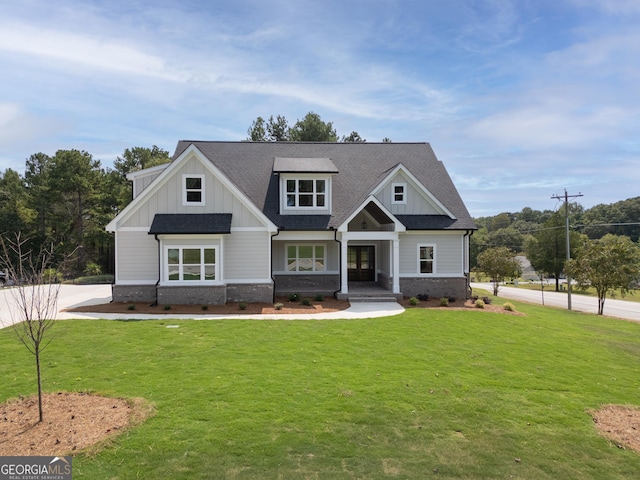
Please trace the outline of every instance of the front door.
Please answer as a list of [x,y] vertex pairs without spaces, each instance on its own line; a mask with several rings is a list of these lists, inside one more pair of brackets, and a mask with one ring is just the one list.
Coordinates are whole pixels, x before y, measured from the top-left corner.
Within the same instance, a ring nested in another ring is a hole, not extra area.
[[351,281],[375,281],[375,250],[373,246],[348,246],[347,256],[348,280]]

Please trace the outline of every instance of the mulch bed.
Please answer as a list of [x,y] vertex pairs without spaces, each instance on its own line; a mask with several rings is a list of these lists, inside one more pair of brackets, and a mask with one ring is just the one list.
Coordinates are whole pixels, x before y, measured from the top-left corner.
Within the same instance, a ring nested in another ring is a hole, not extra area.
[[38,423],[38,396],[22,397],[0,404],[0,456],[41,456],[73,454],[99,443],[110,437],[120,434],[130,426],[140,423],[153,413],[153,407],[140,399],[129,400],[105,397],[84,393],[61,392],[43,394],[43,421]]
[[[287,297],[277,297],[275,303],[282,303],[282,309],[275,309],[273,303],[246,303],[244,309],[240,309],[240,304],[236,302],[231,302],[224,305],[152,305],[145,303],[124,303],[114,302],[90,306],[83,306],[69,309],[66,311],[75,312],[117,314],[148,314],[171,315],[248,315],[277,314],[308,314],[334,312],[347,309],[350,305],[348,301],[327,297],[320,301],[312,300],[308,306],[299,302],[290,302]],[[418,305],[412,307],[409,298],[397,302],[406,309],[427,308],[439,308],[453,310],[470,309],[479,310],[473,301],[456,300],[445,307],[441,306],[439,299],[432,299],[425,301],[420,301]],[[490,312],[502,313],[514,315],[524,315],[519,312],[505,310],[502,305],[486,304],[482,310]]]

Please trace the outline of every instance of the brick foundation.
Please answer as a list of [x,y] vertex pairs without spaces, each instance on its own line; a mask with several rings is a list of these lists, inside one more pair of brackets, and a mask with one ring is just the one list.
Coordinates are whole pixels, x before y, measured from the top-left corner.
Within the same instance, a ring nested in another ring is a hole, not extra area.
[[420,294],[426,294],[433,298],[440,298],[446,296],[458,299],[466,299],[468,294],[467,287],[467,282],[466,278],[400,278],[400,289],[404,297],[416,296]]
[[318,294],[328,296],[332,296],[334,292],[340,288],[339,275],[277,275],[275,278],[275,291],[276,295],[287,295],[293,293]]

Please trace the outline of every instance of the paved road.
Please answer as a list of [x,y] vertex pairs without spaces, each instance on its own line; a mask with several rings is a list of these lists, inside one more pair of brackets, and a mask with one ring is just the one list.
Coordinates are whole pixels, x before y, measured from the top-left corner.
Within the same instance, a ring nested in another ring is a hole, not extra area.
[[[498,293],[499,297],[539,304],[542,304],[544,299],[544,305],[562,308],[567,308],[567,296],[566,292],[545,291],[522,289],[506,286],[500,286]],[[605,300],[604,315],[614,317],[636,321],[640,321],[640,303],[608,298]],[[572,302],[572,310],[590,313],[597,313],[597,298],[580,295],[572,294],[571,298]],[[493,292],[493,286],[489,283],[471,283],[472,288],[481,288]]]
[[[230,318],[247,319],[253,317],[246,315],[170,315],[155,315],[135,313],[119,314],[100,314],[64,312],[66,308],[111,302],[111,285],[62,285],[59,294],[57,319],[69,319],[73,318],[88,319],[163,319],[170,318],[189,319],[193,318],[202,319],[217,319]],[[279,314],[261,315],[260,319],[294,319],[299,320],[316,319],[338,319],[371,318],[395,315],[403,312],[404,308],[395,302],[361,302],[352,304],[346,311],[312,314]],[[22,320],[15,312],[15,302],[10,288],[0,288],[0,329],[11,325],[15,322]]]

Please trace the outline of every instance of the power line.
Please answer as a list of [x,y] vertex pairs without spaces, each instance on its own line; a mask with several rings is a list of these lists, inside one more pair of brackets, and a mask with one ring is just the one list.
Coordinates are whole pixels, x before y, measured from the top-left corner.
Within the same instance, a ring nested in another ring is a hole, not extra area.
[[[569,198],[575,198],[583,196],[581,193],[573,195],[568,195],[566,188],[564,191],[564,197],[566,228],[566,259],[570,261],[570,244],[569,221]],[[566,275],[567,283],[567,290],[568,310],[571,310],[571,280],[569,276],[570,275]],[[563,198],[554,194],[551,198],[560,200]]]

